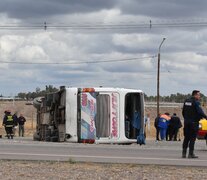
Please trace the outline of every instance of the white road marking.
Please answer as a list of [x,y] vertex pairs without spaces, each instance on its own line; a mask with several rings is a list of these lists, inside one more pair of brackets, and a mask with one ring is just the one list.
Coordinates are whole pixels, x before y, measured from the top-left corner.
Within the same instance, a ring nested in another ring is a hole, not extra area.
[[[136,157],[128,157],[112,156],[100,156],[84,155],[71,155],[55,154],[42,154],[26,153],[12,153],[0,152],[0,155],[11,155],[20,156],[18,155],[27,156],[36,156],[53,157],[60,157],[77,158],[93,158],[108,159],[112,159],[127,160],[125,159],[134,160],[148,160],[165,161],[184,161],[188,162],[191,161],[192,163],[192,159],[187,159],[189,158],[184,159],[180,158],[158,158]],[[193,159],[193,162],[207,162],[207,160],[195,159]]]

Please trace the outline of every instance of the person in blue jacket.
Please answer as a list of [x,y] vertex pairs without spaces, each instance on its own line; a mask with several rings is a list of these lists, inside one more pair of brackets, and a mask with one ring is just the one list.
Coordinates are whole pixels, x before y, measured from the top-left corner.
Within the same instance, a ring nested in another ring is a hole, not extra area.
[[158,126],[160,133],[161,139],[162,141],[165,140],[166,136],[166,134],[170,118],[170,114],[168,113],[164,113],[166,114],[161,115],[158,121]]

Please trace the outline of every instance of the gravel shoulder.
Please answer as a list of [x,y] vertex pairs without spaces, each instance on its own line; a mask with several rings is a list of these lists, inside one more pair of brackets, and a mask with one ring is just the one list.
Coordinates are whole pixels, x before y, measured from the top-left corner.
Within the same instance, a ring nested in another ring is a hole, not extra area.
[[54,162],[24,161],[10,161],[0,160],[0,179],[9,180],[26,180],[30,179],[37,180],[48,179],[52,180],[77,179],[116,179],[128,179],[132,180],[139,179],[150,180],[167,179],[171,180],[182,179],[203,179],[207,176],[207,172],[205,168],[197,167],[162,166],[146,165],[122,164],[113,164],[81,163],[77,163],[71,160],[67,162]]

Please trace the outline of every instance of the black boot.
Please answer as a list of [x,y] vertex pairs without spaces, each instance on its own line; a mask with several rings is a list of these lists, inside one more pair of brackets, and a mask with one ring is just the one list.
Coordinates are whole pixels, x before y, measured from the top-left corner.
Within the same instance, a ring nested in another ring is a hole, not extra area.
[[189,153],[188,158],[197,158],[199,157],[195,155],[193,151],[190,150]]
[[183,149],[182,154],[182,158],[186,158],[186,154],[187,150],[185,149]]

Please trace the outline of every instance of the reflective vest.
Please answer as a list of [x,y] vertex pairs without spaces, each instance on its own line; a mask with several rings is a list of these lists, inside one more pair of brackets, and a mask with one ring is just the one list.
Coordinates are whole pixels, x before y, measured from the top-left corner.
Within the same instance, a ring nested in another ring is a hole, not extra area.
[[12,115],[8,115],[7,118],[5,126],[8,127],[13,127],[14,123],[14,121]]

